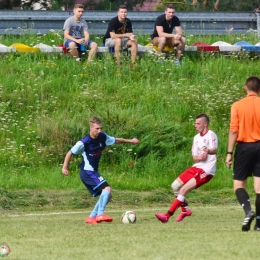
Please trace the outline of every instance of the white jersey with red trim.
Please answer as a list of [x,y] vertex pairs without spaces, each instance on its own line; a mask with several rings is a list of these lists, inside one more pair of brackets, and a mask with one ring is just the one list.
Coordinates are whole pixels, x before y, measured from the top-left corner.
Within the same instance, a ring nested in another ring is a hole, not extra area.
[[[206,134],[202,135],[199,133],[195,136],[193,140],[192,151],[192,156],[198,156],[204,153],[204,148],[212,149],[213,148],[217,148],[218,146],[218,141],[217,136],[213,131],[209,130],[208,130]],[[208,154],[206,160],[194,164],[193,167],[201,168],[202,169],[206,172],[212,175],[214,175],[216,171],[216,165],[217,159],[216,154],[212,155]]]

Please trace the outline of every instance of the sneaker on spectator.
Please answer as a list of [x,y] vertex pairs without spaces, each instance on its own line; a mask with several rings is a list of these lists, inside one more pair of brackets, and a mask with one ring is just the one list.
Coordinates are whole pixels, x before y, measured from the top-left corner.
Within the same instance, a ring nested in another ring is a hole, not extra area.
[[165,214],[161,214],[157,213],[155,215],[159,221],[161,221],[163,223],[167,223],[168,222],[168,218]]
[[243,222],[242,225],[242,231],[248,231],[250,230],[251,222],[254,220],[255,216],[255,212],[251,210],[245,217]]
[[179,60],[175,60],[174,63],[176,65],[181,65],[181,62]]
[[181,214],[175,219],[177,223],[178,222],[182,221],[185,217],[190,216],[192,215],[192,211],[189,209],[185,212],[181,212]]

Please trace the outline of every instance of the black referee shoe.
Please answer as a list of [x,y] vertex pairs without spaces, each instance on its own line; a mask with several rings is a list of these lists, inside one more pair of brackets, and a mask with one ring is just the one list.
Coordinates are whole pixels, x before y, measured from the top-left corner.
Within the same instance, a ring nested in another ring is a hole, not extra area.
[[260,231],[260,227],[257,226],[257,224],[255,224],[254,229],[254,231]]
[[255,216],[255,212],[251,210],[245,217],[242,224],[242,231],[249,231],[250,229],[251,222],[254,220]]

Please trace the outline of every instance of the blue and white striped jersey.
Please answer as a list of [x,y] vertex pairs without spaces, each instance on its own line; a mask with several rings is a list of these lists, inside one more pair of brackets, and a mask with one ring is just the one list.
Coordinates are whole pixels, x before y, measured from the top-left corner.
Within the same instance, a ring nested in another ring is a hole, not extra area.
[[70,150],[72,154],[82,154],[82,163],[78,165],[81,169],[85,170],[98,171],[98,168],[99,162],[101,158],[102,153],[106,146],[110,146],[116,142],[116,138],[101,132],[98,137],[98,138],[95,139],[91,138],[89,134],[85,137],[76,143]]

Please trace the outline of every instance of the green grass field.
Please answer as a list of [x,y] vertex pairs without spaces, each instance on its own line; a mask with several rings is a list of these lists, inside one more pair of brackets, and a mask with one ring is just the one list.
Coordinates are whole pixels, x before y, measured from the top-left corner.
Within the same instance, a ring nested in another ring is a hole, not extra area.
[[[174,215],[167,224],[163,224],[154,217],[155,212],[165,211],[166,207],[158,204],[150,207],[137,207],[132,206],[115,208],[107,211],[115,220],[111,223],[101,223],[97,225],[88,225],[83,222],[91,209],[82,210],[47,212],[20,214],[5,214],[0,216],[1,222],[1,239],[9,243],[12,251],[8,259],[17,260],[39,260],[52,259],[59,260],[84,259],[121,260],[140,259],[159,260],[178,259],[182,260],[195,259],[259,259],[259,234],[252,230],[246,233],[241,233],[241,226],[243,218],[240,207],[232,205],[224,206],[203,205],[190,206],[193,212],[192,216],[179,223],[175,222]],[[121,214],[126,210],[134,210],[137,216],[137,224],[121,224]]]
[[[11,253],[8,259],[25,260],[36,260],[49,259],[53,260],[90,259],[114,260],[121,259],[147,259],[151,260],[186,259],[258,259],[259,236],[258,232],[253,231],[254,222],[249,232],[241,232],[241,226],[244,216],[243,211],[239,206],[232,191],[228,189],[206,191],[202,189],[195,190],[188,195],[189,206],[193,213],[191,217],[187,217],[180,223],[174,222],[179,213],[179,209],[167,224],[163,224],[156,219],[154,213],[166,212],[173,198],[171,191],[162,189],[153,191],[141,192],[114,190],[112,201],[108,204],[106,212],[115,219],[112,223],[101,223],[97,225],[87,225],[84,220],[89,215],[96,200],[90,197],[84,189],[67,191],[54,191],[17,190],[9,193],[1,191],[1,203],[6,202],[10,210],[0,210],[1,234],[1,240],[8,243],[11,248]],[[134,224],[121,224],[121,214],[127,210],[133,210],[136,214],[138,221]]]

